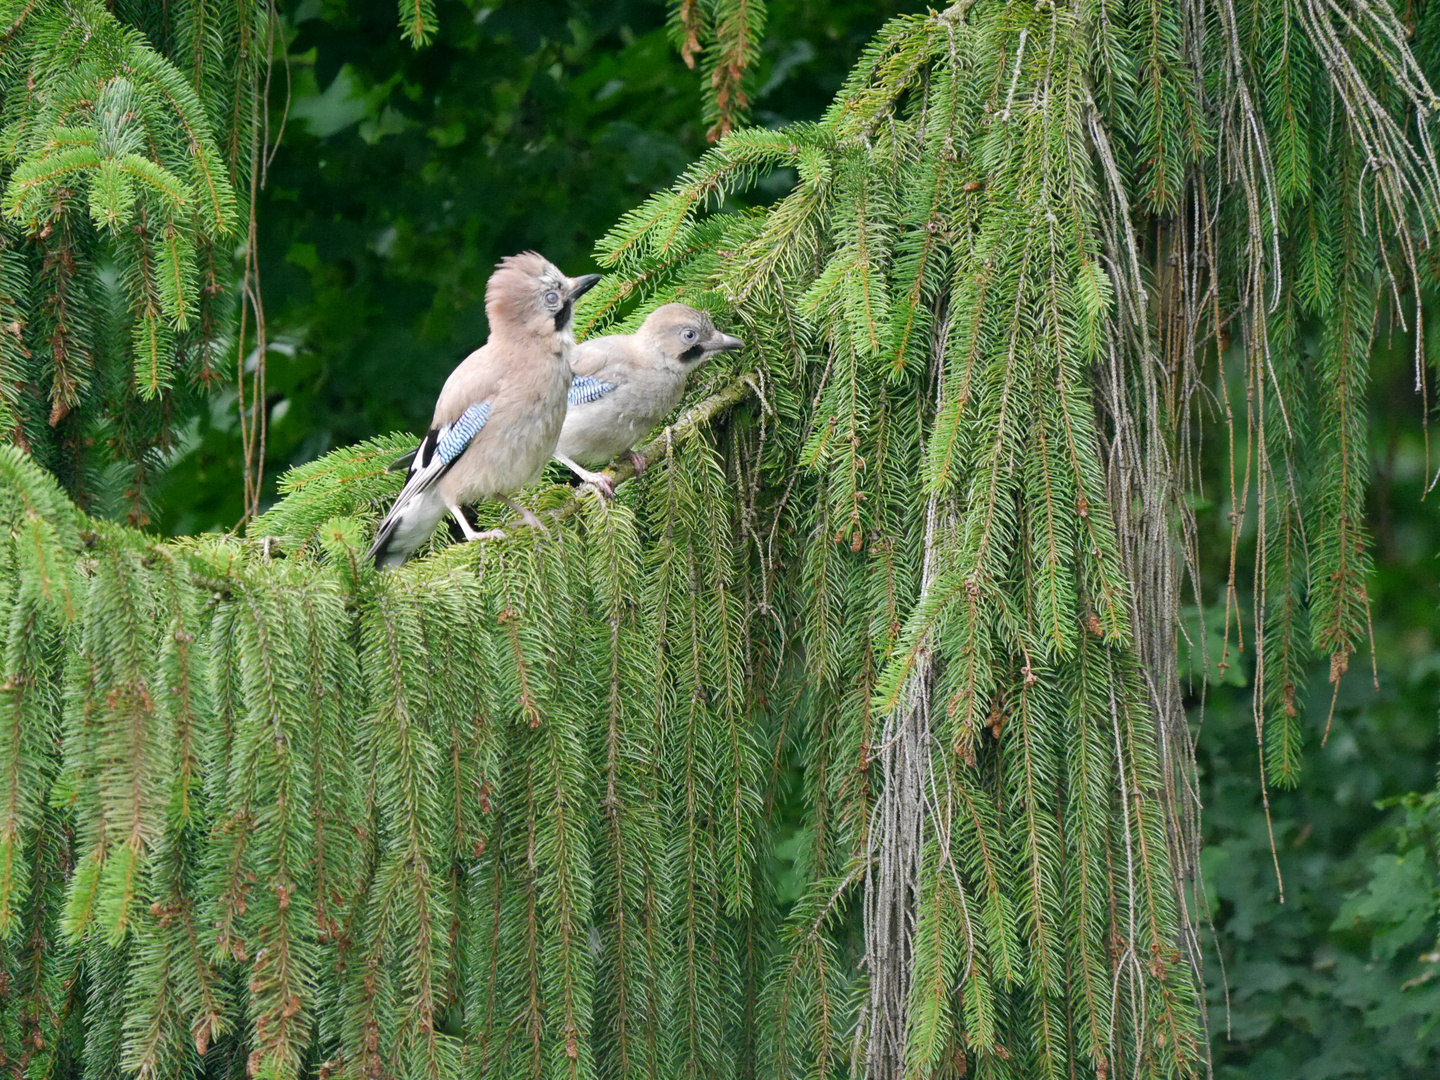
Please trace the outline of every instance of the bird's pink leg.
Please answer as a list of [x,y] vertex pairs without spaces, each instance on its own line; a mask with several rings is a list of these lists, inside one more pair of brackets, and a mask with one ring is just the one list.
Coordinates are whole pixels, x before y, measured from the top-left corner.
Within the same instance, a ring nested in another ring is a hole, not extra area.
[[446,505],[452,515],[459,524],[467,542],[479,541],[505,538],[506,534],[500,529],[481,531],[474,529],[458,505],[451,503]]
[[636,477],[642,476],[647,466],[646,457],[632,449],[626,451],[626,455],[634,471]]
[[614,497],[614,486],[610,479],[603,474],[586,469],[568,457],[557,453],[553,456],[578,476],[583,482],[591,484],[605,497]]
[[527,508],[507,497],[501,495],[500,499],[516,512],[523,523],[548,535],[549,531],[536,515]]

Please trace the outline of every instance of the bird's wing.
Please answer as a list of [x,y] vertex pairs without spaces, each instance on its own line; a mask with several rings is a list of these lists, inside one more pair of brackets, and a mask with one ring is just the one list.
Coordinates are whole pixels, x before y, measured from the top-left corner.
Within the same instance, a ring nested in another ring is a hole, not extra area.
[[567,401],[569,406],[581,406],[600,399],[615,389],[617,384],[589,375],[574,375],[568,392]]
[[411,452],[406,482],[395,504],[397,508],[410,497],[429,489],[447,472],[485,426],[490,417],[493,402],[487,400],[471,404],[451,423],[431,428],[415,451]]
[[371,559],[382,558],[391,545],[392,538],[409,513],[421,507],[427,494],[456,461],[488,422],[492,404],[488,400],[471,405],[454,422],[429,430],[417,449],[409,455],[409,471],[405,483],[385,517],[377,527],[376,536],[368,554]]
[[571,366],[574,373],[567,402],[571,406],[584,405],[595,401],[631,381],[635,360],[632,354],[634,343],[631,335],[608,335],[581,343],[572,351]]
[[[409,473],[402,495],[411,490],[412,482],[419,482],[418,490],[424,490],[443,474],[485,424],[494,400],[502,388],[503,380],[498,357],[489,345],[471,352],[451,373],[438,396],[430,430],[415,449],[393,460],[386,468],[387,473],[405,470]],[[436,447],[447,437],[446,450],[455,452],[437,463],[433,457]],[[468,436],[457,446],[456,441],[468,430]]]
[[516,373],[516,369],[527,358],[511,356],[494,342],[490,342],[471,353],[450,373],[437,398],[431,425],[432,431],[456,423],[464,412],[476,404],[495,400]]
[[570,359],[572,370],[576,376],[587,376],[617,384],[625,382],[628,370],[637,365],[635,335],[620,335],[616,334],[590,339],[577,345],[572,351]]

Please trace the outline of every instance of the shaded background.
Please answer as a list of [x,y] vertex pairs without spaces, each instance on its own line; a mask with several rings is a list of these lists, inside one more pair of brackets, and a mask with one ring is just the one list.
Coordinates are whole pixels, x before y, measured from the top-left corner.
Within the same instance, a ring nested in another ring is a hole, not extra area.
[[[273,75],[271,134],[284,130],[258,203],[262,281],[269,328],[267,480],[336,446],[390,430],[424,431],[438,388],[455,363],[486,337],[482,288],[497,257],[537,248],[572,274],[594,269],[590,247],[621,214],[672,179],[706,147],[698,80],[666,36],[664,3],[440,3],[438,41],[418,53],[398,39],[393,2],[304,1],[282,5],[290,42]],[[1269,795],[1286,903],[1280,905],[1259,782],[1248,686],[1251,654],[1233,651],[1223,676],[1213,670],[1223,647],[1230,505],[1200,498],[1202,603],[1186,613],[1192,641],[1206,640],[1216,685],[1192,698],[1205,808],[1207,890],[1214,933],[1207,958],[1217,1074],[1267,1080],[1440,1075],[1440,956],[1437,952],[1437,701],[1440,697],[1440,631],[1435,558],[1440,492],[1422,499],[1430,461],[1403,333],[1376,353],[1372,398],[1375,659],[1380,689],[1371,686],[1368,657],[1358,654],[1339,694],[1329,741],[1320,747],[1331,702],[1324,668],[1313,671],[1304,713],[1309,746],[1300,788]],[[925,4],[774,2],[755,78],[754,122],[770,126],[817,117],[884,19]],[[156,495],[160,528],[172,534],[231,528],[242,514],[240,441],[232,391],[193,425]],[[777,845],[775,859],[793,861],[794,840]],[[1224,476],[1213,475],[1206,490],[1228,491]],[[799,805],[778,811],[798,824]]]

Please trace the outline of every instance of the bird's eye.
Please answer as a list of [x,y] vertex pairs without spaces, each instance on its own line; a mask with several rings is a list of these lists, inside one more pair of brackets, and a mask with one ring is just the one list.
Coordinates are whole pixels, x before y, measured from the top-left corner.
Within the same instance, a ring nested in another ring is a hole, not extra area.
[[695,341],[698,335],[694,329],[686,328],[681,333],[682,339],[687,342],[691,342]]
[[552,306],[556,306],[559,302],[559,296],[557,292],[553,290],[546,293],[544,298],[547,305]]

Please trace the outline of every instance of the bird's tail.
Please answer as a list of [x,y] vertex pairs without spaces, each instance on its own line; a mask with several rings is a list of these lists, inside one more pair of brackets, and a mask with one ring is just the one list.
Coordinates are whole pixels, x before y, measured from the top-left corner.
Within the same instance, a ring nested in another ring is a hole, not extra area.
[[386,517],[381,521],[369,553],[377,568],[388,569],[400,566],[412,556],[429,538],[446,513],[444,503],[433,489],[414,492],[402,491]]

